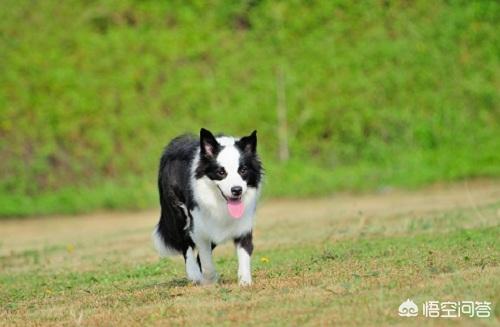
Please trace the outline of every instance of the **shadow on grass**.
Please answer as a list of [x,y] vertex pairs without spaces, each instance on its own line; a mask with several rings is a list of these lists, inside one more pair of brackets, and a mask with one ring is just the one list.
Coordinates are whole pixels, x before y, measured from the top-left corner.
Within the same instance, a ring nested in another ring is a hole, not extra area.
[[138,289],[157,288],[168,288],[168,289],[176,287],[183,287],[191,285],[190,281],[186,278],[181,277],[177,277],[172,279],[165,282],[153,283],[148,284],[135,287],[134,289]]
[[[135,290],[156,288],[167,289],[178,287],[204,287],[201,285],[193,284],[191,281],[184,277],[176,277],[164,282],[151,283],[143,285],[133,287],[129,288],[130,291]],[[237,283],[236,278],[232,277],[226,277],[221,275],[218,282],[213,286],[229,286]]]

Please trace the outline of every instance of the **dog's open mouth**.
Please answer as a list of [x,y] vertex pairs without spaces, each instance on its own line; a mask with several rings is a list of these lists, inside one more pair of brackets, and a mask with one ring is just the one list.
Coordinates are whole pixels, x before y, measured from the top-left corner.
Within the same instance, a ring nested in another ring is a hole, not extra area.
[[231,198],[227,200],[227,205],[229,213],[232,217],[237,219],[242,217],[242,216],[244,212],[244,206],[243,201],[239,198]]
[[226,197],[220,188],[219,189],[223,198],[226,200],[227,204],[228,211],[231,217],[235,219],[238,219],[242,217],[244,212],[244,205],[242,200],[241,197]]

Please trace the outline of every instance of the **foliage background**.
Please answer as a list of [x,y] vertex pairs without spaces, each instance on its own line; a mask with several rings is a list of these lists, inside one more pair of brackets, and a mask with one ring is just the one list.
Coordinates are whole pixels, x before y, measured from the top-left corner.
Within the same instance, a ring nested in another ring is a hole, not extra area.
[[[359,191],[392,187],[415,187],[426,183],[476,177],[498,177],[500,173],[500,113],[499,104],[500,74],[500,4],[496,1],[177,1],[51,1],[3,0],[0,15],[0,216],[79,212],[105,208],[142,208],[156,205],[156,169],[161,150],[171,137],[187,132],[197,133],[200,127],[240,135],[258,129],[259,146],[267,171],[266,196],[317,196],[340,190]],[[278,161],[277,70],[284,71],[290,159],[285,162]]]

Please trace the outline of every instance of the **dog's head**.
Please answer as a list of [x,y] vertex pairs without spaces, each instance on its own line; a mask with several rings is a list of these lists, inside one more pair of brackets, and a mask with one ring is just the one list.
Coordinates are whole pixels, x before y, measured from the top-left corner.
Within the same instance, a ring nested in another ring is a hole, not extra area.
[[196,172],[196,178],[201,178],[206,176],[220,192],[220,196],[227,202],[229,212],[232,217],[239,218],[243,213],[244,209],[243,200],[249,188],[258,188],[261,178],[261,164],[257,152],[257,136],[256,130],[247,136],[237,139],[230,137],[221,137],[215,138],[211,132],[202,128],[200,131],[200,160]]

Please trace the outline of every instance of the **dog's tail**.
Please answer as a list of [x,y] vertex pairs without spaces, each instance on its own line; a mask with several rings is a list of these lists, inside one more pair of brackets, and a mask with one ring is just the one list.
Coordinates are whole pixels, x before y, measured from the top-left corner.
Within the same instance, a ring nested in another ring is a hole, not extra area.
[[154,230],[152,234],[152,240],[155,248],[161,257],[164,257],[177,255],[181,254],[179,251],[167,245],[161,233],[158,228],[158,224]]

